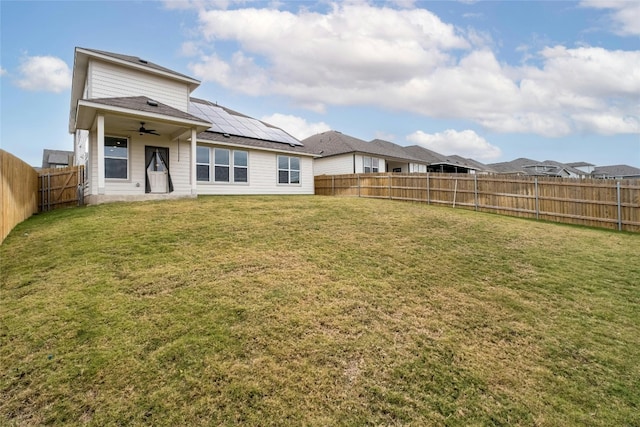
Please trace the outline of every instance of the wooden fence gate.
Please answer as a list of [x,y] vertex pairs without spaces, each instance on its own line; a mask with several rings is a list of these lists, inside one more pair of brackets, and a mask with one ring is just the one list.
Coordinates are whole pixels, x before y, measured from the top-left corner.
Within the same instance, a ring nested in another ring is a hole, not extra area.
[[44,169],[39,172],[39,212],[44,212],[63,207],[78,206],[84,203],[83,199],[85,179],[83,166],[74,166],[76,167]]

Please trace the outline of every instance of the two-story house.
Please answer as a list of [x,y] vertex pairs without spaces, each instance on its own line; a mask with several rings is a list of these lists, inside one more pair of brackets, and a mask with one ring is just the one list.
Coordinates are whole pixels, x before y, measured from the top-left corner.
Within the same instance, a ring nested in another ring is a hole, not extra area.
[[75,159],[86,166],[87,186],[85,200],[89,203],[123,200],[141,200],[153,198],[194,197],[199,194],[314,194],[313,159],[316,155],[283,130],[213,103],[191,97],[191,93],[201,84],[198,80],[155,64],[141,58],[90,49],[76,48],[74,61],[70,111],[69,130],[74,136]]

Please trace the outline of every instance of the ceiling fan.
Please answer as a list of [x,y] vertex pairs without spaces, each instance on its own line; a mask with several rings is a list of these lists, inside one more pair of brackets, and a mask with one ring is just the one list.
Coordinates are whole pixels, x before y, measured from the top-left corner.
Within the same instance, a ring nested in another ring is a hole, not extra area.
[[156,130],[152,129],[146,129],[144,126],[145,123],[144,122],[140,122],[141,126],[137,131],[141,134],[140,135],[146,134],[157,135],[161,135],[157,133]]

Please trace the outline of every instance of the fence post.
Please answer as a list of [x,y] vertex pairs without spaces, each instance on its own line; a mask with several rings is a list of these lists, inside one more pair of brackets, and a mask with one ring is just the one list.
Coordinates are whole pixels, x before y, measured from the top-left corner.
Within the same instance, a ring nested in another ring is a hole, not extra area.
[[474,174],[474,183],[475,201],[475,211],[478,211],[478,179],[477,174]]
[[427,172],[427,177],[426,175],[427,181],[427,203],[429,206],[430,202],[430,187],[429,172]]
[[538,221],[539,217],[539,201],[538,182],[538,178],[536,177],[534,178],[535,194],[535,202],[536,218]]
[[357,193],[358,197],[361,197],[361,183],[360,176],[358,173],[357,178]]
[[39,192],[40,197],[39,212],[44,212],[44,176],[39,176]]
[[47,174],[47,212],[51,210],[51,175],[49,174]]
[[332,186],[332,196],[335,196],[335,176],[333,175],[331,176]]
[[388,175],[388,198],[391,199],[392,199],[392,192],[391,194],[392,188],[392,182],[391,180],[392,176],[390,175]]
[[453,202],[453,206],[451,207],[455,208],[456,203],[457,189],[458,184],[458,180],[456,177],[454,188]]
[[618,226],[618,230],[622,232],[622,220],[621,199],[621,182],[617,180],[617,186],[616,184],[617,190],[617,208]]

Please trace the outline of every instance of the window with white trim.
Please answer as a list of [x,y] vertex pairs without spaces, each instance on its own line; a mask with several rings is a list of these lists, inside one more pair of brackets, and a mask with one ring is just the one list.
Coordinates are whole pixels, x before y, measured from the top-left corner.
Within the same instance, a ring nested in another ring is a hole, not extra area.
[[279,155],[277,160],[278,164],[278,184],[300,184],[300,158],[298,157]]
[[210,179],[210,148],[202,146],[197,146],[196,159],[197,181],[201,181],[208,182]]
[[234,182],[239,183],[244,183],[248,182],[248,152],[244,151],[233,150],[233,168],[234,172],[233,177]]
[[248,183],[248,151],[234,150],[222,148],[214,148],[203,146],[198,146],[196,156],[197,180],[201,182],[234,183]]
[[378,158],[368,157],[364,156],[366,157],[363,157],[364,169],[364,173],[375,173],[379,172],[379,160]]
[[104,136],[104,160],[105,178],[110,179],[128,179],[128,138]]

